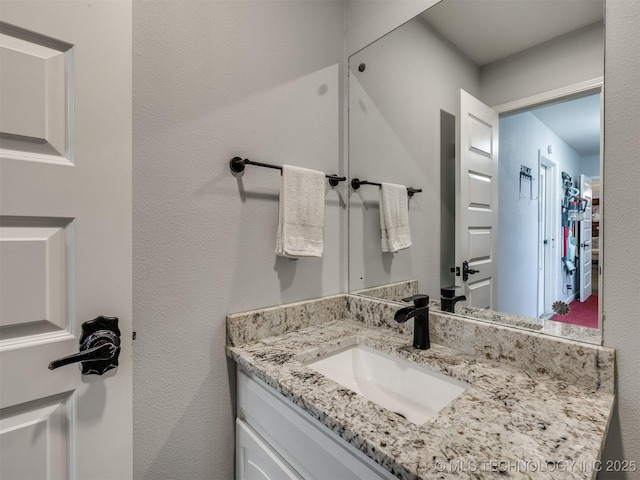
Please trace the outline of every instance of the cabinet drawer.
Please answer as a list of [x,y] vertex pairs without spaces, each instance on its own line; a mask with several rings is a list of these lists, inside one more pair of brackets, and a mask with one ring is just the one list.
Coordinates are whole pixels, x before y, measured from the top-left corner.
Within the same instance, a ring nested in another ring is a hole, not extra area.
[[299,474],[305,479],[374,479],[378,478],[389,479],[395,478],[391,474],[301,409],[272,390],[261,381],[238,369],[238,417],[249,425]]

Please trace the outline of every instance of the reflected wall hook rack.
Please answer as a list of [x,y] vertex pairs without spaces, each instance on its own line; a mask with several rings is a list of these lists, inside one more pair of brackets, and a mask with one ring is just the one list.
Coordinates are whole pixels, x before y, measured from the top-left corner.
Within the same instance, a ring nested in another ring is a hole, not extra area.
[[[243,159],[240,157],[234,157],[229,161],[230,168],[233,173],[240,173],[244,171],[246,165],[251,165],[275,169],[282,171],[282,166],[279,166],[260,162],[252,161],[248,159]],[[331,175],[325,174],[325,176],[329,181],[330,185],[336,187],[341,181],[346,181],[346,177],[341,177],[337,175]]]
[[526,165],[521,165],[520,175],[519,180],[519,198],[527,198],[522,196],[522,181],[529,182],[530,192],[529,199],[533,201],[533,193],[532,186],[534,177],[531,174],[531,168],[524,166]]
[[[358,190],[361,185],[372,185],[381,186],[381,183],[366,181],[368,180],[361,180],[357,178],[351,179],[351,185],[354,190]],[[411,197],[416,193],[422,192],[422,189],[411,187],[407,187],[407,194]]]

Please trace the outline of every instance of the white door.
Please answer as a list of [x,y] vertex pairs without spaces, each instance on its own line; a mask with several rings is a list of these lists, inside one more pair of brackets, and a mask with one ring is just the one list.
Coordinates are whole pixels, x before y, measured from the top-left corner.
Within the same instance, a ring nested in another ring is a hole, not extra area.
[[587,200],[587,205],[584,214],[584,220],[579,222],[580,234],[580,241],[579,260],[580,264],[579,281],[579,298],[582,303],[592,294],[591,274],[592,270],[592,204],[593,197],[592,190],[592,179],[582,174],[580,176],[580,194],[582,198]]
[[560,257],[557,252],[556,241],[559,235],[558,231],[560,222],[559,214],[561,210],[558,196],[559,178],[557,171],[557,164],[551,160],[541,155],[539,150],[539,263],[538,294],[538,316],[548,315],[552,313],[552,303],[556,300],[555,287],[557,283],[556,271],[560,268],[558,264]]
[[[131,2],[23,1],[2,0],[0,19],[0,289],[0,477],[4,480],[30,479],[132,479],[132,435],[131,156]],[[49,370],[49,362],[78,352],[82,323],[102,315],[119,318],[121,345],[118,367],[100,375],[82,375],[76,363]]]
[[[456,278],[464,287],[468,305],[476,307],[493,309],[497,304],[497,270],[498,180],[498,113],[461,89],[460,94],[458,116],[456,123],[457,136],[456,165],[456,265],[460,270],[460,276]],[[465,281],[464,262],[468,265],[468,276]]]

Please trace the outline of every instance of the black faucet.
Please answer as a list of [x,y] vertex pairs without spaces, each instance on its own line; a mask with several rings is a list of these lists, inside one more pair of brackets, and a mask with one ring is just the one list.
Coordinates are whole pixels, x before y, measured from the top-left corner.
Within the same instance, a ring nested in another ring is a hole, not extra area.
[[441,288],[441,311],[447,312],[454,313],[455,304],[459,301],[463,301],[467,299],[465,295],[455,296],[455,292],[456,286],[450,286]]
[[413,306],[402,308],[395,313],[394,320],[400,323],[404,323],[411,318],[414,318],[414,331],[413,346],[417,349],[425,350],[430,348],[429,329],[429,295],[418,294],[407,298],[401,299],[406,302],[414,302]]

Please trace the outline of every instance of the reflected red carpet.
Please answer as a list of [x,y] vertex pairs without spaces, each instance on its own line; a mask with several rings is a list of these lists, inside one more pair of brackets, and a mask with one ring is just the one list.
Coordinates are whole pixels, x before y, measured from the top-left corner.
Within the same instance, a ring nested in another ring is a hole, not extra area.
[[584,302],[580,302],[579,300],[575,300],[569,304],[569,313],[565,315],[554,315],[550,320],[592,328],[598,328],[598,296],[592,295]]

